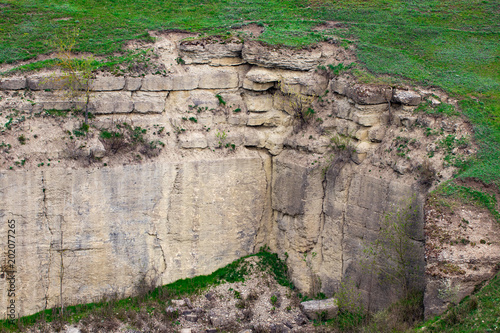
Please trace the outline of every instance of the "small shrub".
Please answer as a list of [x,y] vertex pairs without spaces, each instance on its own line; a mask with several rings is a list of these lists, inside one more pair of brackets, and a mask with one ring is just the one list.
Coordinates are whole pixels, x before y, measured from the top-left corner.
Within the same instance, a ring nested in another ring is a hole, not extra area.
[[19,141],[21,145],[25,145],[27,140],[27,138],[23,135],[25,134],[21,134],[18,138],[18,142]]
[[219,105],[221,105],[225,106],[226,104],[226,103],[223,98],[220,94],[218,94],[214,96],[218,99]]

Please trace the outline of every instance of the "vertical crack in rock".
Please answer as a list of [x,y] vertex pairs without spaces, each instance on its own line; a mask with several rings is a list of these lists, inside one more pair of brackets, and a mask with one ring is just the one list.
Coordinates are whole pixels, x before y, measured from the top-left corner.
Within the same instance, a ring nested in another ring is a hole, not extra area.
[[322,203],[320,215],[320,230],[318,236],[318,243],[321,239],[321,243],[319,247],[321,250],[321,262],[325,261],[324,260],[322,248],[323,246],[323,236],[325,225],[325,219],[326,221],[325,212],[326,191],[327,189],[327,169],[324,173],[322,183],[323,190],[322,197]]
[[347,181],[346,188],[346,193],[344,205],[342,214],[341,229],[341,243],[340,241],[341,249],[341,273],[343,276],[344,272],[344,247],[345,235],[346,213],[349,200],[349,194],[352,181],[353,177],[352,174],[350,174]]
[[166,222],[168,230],[167,229],[167,234],[170,233],[170,217],[172,206],[173,195],[179,192],[181,174],[180,169],[180,165],[176,163],[175,168],[175,172],[176,172],[174,180],[171,187],[169,191],[169,195],[167,207],[167,211]]
[[45,180],[43,171],[41,171],[42,198],[42,219],[44,219],[47,225],[47,227],[50,233],[49,254],[49,259],[47,273],[47,283],[44,299],[45,299],[44,310],[48,309],[49,290],[50,286],[50,277],[52,261],[53,239],[54,234],[51,228],[47,212],[47,202]]
[[159,247],[162,254],[162,258],[164,265],[164,267],[160,274],[163,275],[167,269],[167,263],[165,253],[163,247],[161,243],[163,241],[162,239],[158,237],[158,233],[156,230],[156,226],[154,225],[155,232],[153,233],[146,233],[150,236],[155,237],[155,240]]
[[[267,224],[270,221],[264,221],[267,217],[266,213],[268,204],[271,205],[272,181],[273,173],[272,175],[273,161],[273,156],[271,156],[267,150],[259,150],[258,153],[261,160],[261,166],[266,181],[265,194],[265,199],[262,206],[262,210],[254,237],[254,247],[253,251],[256,252],[258,246],[261,246],[265,244],[259,244],[259,238],[268,236],[260,236],[263,234],[268,235]],[[270,168],[270,172],[268,176],[266,169],[266,164],[265,157],[269,157],[269,155],[271,159]],[[262,243],[266,243],[270,240],[265,239]],[[265,154],[266,156],[261,155]]]

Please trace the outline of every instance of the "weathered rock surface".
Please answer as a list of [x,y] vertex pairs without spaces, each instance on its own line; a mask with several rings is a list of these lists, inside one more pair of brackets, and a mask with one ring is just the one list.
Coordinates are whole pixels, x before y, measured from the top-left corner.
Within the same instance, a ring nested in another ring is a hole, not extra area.
[[320,50],[294,50],[282,47],[270,46],[265,46],[258,42],[251,41],[244,43],[242,51],[242,57],[246,62],[264,67],[274,67],[294,70],[305,71],[313,69],[318,66],[322,54]]
[[325,320],[334,318],[338,312],[338,308],[337,301],[334,297],[329,299],[307,301],[300,304],[301,309],[307,317],[311,320]]
[[[266,188],[270,176],[264,166],[270,158],[251,151],[225,159],[195,160],[178,163],[167,161],[131,166],[86,170],[54,169],[0,173],[0,199],[3,204],[0,213],[3,219],[16,220],[16,234],[17,289],[16,298],[17,310],[20,315],[32,313],[57,305],[59,301],[59,278],[64,263],[63,287],[65,303],[70,304],[88,302],[106,293],[131,294],[141,279],[154,280],[164,284],[182,278],[208,273],[236,259],[253,251],[258,230],[265,221],[264,214],[269,205]],[[7,290],[6,279],[0,279],[0,288]],[[4,305],[8,295],[2,293],[0,300]],[[0,228],[3,234],[7,234],[5,222]],[[61,257],[61,249],[66,249]]]

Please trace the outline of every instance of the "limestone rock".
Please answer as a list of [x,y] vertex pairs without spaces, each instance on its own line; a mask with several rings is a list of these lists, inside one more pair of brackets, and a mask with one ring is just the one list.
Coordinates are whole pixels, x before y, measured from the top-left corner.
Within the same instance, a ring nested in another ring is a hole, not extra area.
[[338,312],[338,307],[336,298],[328,298],[330,299],[319,300],[315,300],[303,302],[300,305],[301,309],[308,318],[312,320],[328,319],[332,319],[336,316]]
[[114,92],[102,93],[103,92],[93,94],[90,103],[89,109],[93,112],[97,114],[112,114],[129,113],[133,111],[134,107],[130,92]]
[[[41,90],[56,90],[67,89],[69,86],[69,82],[67,78],[63,76],[36,75],[32,75],[26,79],[26,84],[29,89],[34,91]],[[77,89],[76,85],[73,89]]]
[[353,116],[353,120],[360,125],[368,127],[376,125],[380,122],[380,115],[378,114],[371,114],[355,113]]
[[246,41],[242,50],[242,57],[246,62],[264,67],[273,67],[280,68],[303,71],[307,71],[316,68],[319,63],[322,53],[318,50],[294,50],[284,47],[268,46],[255,41]]
[[144,113],[162,113],[165,109],[165,101],[168,95],[168,92],[158,92],[154,93],[150,92],[144,92],[138,91],[133,94],[132,97],[134,107],[133,108],[133,112]]
[[90,89],[94,91],[115,91],[122,90],[125,86],[125,78],[123,77],[106,76],[104,77],[98,77],[95,79],[91,81]]
[[179,44],[179,56],[187,63],[202,64],[220,61],[221,58],[241,58],[241,53],[243,46],[242,42],[236,38],[227,40],[222,43],[220,41],[211,39],[204,39],[184,41]]
[[246,73],[245,79],[255,83],[263,84],[270,83],[274,83],[280,81],[282,77],[279,71],[262,67],[254,66]]
[[275,127],[280,125],[284,123],[285,117],[281,112],[277,111],[272,111],[268,112],[256,113],[251,113],[248,118],[247,126],[258,126]]
[[356,103],[361,104],[379,104],[386,103],[391,100],[392,94],[392,89],[384,87],[361,84],[355,84],[345,88],[345,95],[350,98]]
[[248,90],[259,91],[264,91],[274,86],[274,84],[273,82],[261,83],[257,83],[245,78],[243,82],[243,88]]
[[206,137],[201,133],[197,132],[193,132],[191,133],[187,133],[183,135],[179,138],[179,143],[181,148],[191,149],[192,148],[198,148],[202,149],[207,147],[208,145]]
[[244,98],[248,111],[253,112],[266,112],[271,110],[273,106],[273,98],[271,95],[267,94],[259,95],[250,94],[246,94],[245,93]]
[[198,87],[204,89],[226,89],[235,88],[239,86],[239,81],[238,72],[226,69],[221,70],[212,70],[201,73]]
[[392,99],[393,102],[407,105],[411,105],[413,106],[418,105],[422,101],[422,97],[418,93],[414,91],[408,90],[395,89],[393,92]]
[[382,141],[385,135],[385,127],[383,126],[374,126],[369,130],[368,135],[368,139],[373,142],[377,142],[377,143]]
[[106,152],[106,150],[103,144],[97,139],[92,139],[88,144],[89,151],[93,156],[97,158],[101,158],[105,156]]
[[127,77],[125,83],[124,89],[130,91],[136,91],[140,89],[142,85],[142,78],[136,77]]
[[26,87],[26,78],[20,77],[16,77],[18,78],[4,78],[0,79],[0,90],[16,90],[25,89]]
[[167,76],[149,75],[143,78],[141,90],[146,91],[162,91],[193,90],[197,88],[200,80],[199,74],[193,73],[186,73],[184,74],[174,74]]

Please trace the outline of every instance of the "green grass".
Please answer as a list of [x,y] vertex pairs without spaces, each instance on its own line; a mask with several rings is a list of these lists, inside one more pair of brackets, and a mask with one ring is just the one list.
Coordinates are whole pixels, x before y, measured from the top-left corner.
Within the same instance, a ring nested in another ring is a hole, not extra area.
[[[277,254],[269,252],[269,247],[263,246],[258,253],[246,256],[236,260],[230,264],[217,270],[209,275],[204,275],[178,280],[170,284],[149,290],[147,285],[142,286],[145,291],[138,296],[117,300],[105,300],[95,303],[82,304],[64,307],[63,321],[74,323],[98,311],[114,314],[120,309],[139,311],[143,306],[156,302],[165,308],[170,299],[177,299],[191,295],[198,294],[212,286],[228,282],[229,283],[244,281],[249,272],[250,266],[244,259],[251,257],[259,258],[257,269],[270,275],[281,285],[294,290],[294,286],[288,277],[288,270],[284,261],[280,259]],[[31,326],[41,322],[51,322],[61,319],[60,307],[43,311],[11,321],[7,320],[0,320],[0,332],[6,332],[17,331],[21,328]]]
[[[426,322],[414,331],[419,332],[460,332],[464,333],[471,332],[496,332],[500,331],[500,274],[497,274],[494,278],[490,280],[486,286],[472,296],[466,298],[460,302],[460,304],[451,308],[443,315],[432,319]],[[421,327],[425,327],[424,331]]]

